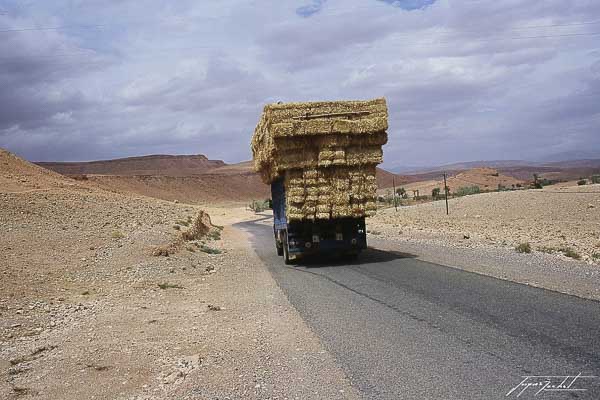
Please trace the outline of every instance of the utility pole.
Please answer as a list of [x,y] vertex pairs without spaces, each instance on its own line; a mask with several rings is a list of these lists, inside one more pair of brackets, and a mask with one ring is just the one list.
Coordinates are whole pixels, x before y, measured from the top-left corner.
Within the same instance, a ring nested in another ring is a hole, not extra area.
[[393,195],[395,210],[397,212],[397,207],[396,190],[395,179],[395,175],[393,175]]
[[446,211],[447,215],[449,215],[448,196],[448,190],[446,176],[447,175],[444,171],[444,187],[445,197]]

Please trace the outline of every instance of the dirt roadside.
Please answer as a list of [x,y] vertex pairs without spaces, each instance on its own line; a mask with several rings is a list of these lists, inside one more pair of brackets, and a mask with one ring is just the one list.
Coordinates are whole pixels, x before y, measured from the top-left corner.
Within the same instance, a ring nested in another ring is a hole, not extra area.
[[358,397],[346,377],[290,304],[249,246],[244,234],[230,227],[231,223],[254,217],[242,209],[210,208],[214,223],[224,225],[221,236],[199,243],[185,243],[168,257],[151,255],[155,249],[167,247],[186,229],[185,223],[197,214],[200,207],[77,187],[18,193],[0,193],[0,223],[2,231],[0,274],[0,399],[124,399],[351,398]]
[[384,250],[399,251],[416,255],[423,260],[515,282],[548,289],[589,299],[600,300],[600,206],[600,185],[579,186],[574,182],[547,187],[543,190],[529,190],[472,195],[450,200],[450,215],[446,215],[445,204],[441,201],[400,208],[397,212],[392,208],[383,210],[367,222],[371,243]]

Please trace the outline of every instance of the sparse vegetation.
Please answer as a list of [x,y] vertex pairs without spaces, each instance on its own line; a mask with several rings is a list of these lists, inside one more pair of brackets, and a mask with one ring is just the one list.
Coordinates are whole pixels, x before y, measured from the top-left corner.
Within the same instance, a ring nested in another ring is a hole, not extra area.
[[537,248],[537,251],[548,254],[556,253],[557,249],[552,247],[546,246],[542,246]]
[[86,181],[88,180],[88,176],[85,174],[73,174],[67,176],[75,180],[82,181]]
[[157,285],[159,288],[164,290],[171,289],[183,289],[183,286],[176,284],[165,283],[161,283]]
[[182,226],[189,227],[189,226],[191,222],[191,220],[183,221],[185,220],[180,220],[176,221],[176,224]]
[[217,229],[210,231],[207,236],[210,240],[214,240],[216,241],[221,239],[221,231]]
[[543,184],[539,181],[539,175],[535,173],[533,175],[534,180],[533,184],[533,188],[537,189],[541,189],[543,188]]
[[592,259],[596,260],[600,260],[600,253],[595,253],[591,255]]
[[577,185],[582,186],[587,184],[587,180],[585,179],[581,179],[577,181]]
[[167,257],[171,254],[175,252],[173,246],[162,246],[156,248],[152,251],[152,255],[156,257],[162,256]]
[[178,232],[181,228],[181,226],[176,224],[174,226],[173,224],[173,229],[178,230]]
[[201,211],[193,223],[189,230],[182,233],[182,238],[186,241],[199,240],[205,236],[210,234],[215,231],[219,232],[218,229],[212,229],[212,224],[209,216],[205,212]]
[[270,205],[270,201],[268,200],[264,200],[266,201],[252,201],[252,203],[248,205],[249,209],[255,212],[256,213],[262,212],[270,208],[269,205]]
[[369,230],[366,232],[372,235],[381,235],[381,232],[379,231],[373,230]]
[[432,197],[435,201],[436,200],[439,198],[441,190],[440,188],[436,188],[432,189]]
[[199,247],[202,252],[209,254],[221,254],[222,252],[221,250],[209,247],[209,246],[204,245],[200,245],[200,247]]
[[125,234],[123,232],[116,230],[118,231],[114,231],[111,233],[111,237],[114,239],[120,239],[125,238]]
[[594,184],[600,184],[600,175],[593,175],[591,178],[591,182]]
[[408,195],[405,189],[406,188],[401,187],[396,190],[396,194],[403,199],[407,199],[408,197]]
[[580,254],[570,247],[564,247],[559,250],[567,257],[572,258],[578,260],[581,258]]
[[477,194],[481,193],[481,189],[477,186],[473,185],[475,186],[471,186],[461,187],[455,191],[455,196],[463,196]]
[[519,253],[531,253],[532,250],[531,247],[530,243],[526,242],[522,243],[521,243],[515,247],[515,250]]

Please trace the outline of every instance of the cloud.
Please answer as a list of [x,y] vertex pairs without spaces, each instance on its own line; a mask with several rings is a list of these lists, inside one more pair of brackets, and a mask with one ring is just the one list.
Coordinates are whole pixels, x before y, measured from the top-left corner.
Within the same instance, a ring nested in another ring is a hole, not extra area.
[[33,160],[82,160],[156,153],[202,153],[231,162],[250,158],[249,141],[263,107],[266,102],[387,97],[390,110],[390,140],[385,149],[386,165],[402,164],[420,165],[487,158],[530,158],[582,148],[600,150],[598,105],[600,100],[600,50],[597,44],[600,22],[600,2],[544,1],[509,0],[497,2],[327,0],[304,3],[302,7],[289,2],[251,3],[235,0],[226,3],[183,0],[177,2],[91,1],[55,0],[32,7],[15,0],[2,3],[6,14],[0,16],[0,31],[0,145]]

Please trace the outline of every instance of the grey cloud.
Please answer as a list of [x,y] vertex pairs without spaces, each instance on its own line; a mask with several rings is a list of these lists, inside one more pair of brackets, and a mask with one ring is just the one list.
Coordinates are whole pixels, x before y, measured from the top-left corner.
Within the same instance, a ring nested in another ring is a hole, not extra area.
[[[597,133],[600,71],[598,36],[590,35],[600,29],[600,24],[575,24],[600,19],[600,2],[581,2],[508,0],[503,2],[389,1],[329,0],[324,8],[321,2],[251,4],[236,0],[203,4],[196,1],[162,2],[56,0],[27,8],[6,7],[9,15],[0,15],[0,26],[18,27],[101,24],[103,29],[76,29],[0,36],[0,124],[0,145],[35,160],[76,160],[114,157],[148,153],[202,153],[231,162],[250,158],[249,139],[265,102],[363,98],[387,96],[390,108],[390,141],[386,148],[386,164],[391,165],[396,157],[406,164],[425,164],[485,158],[527,158],[582,147],[600,149]],[[314,5],[305,12],[310,18],[297,14],[298,7]],[[566,33],[584,34],[577,37],[559,37]]]

